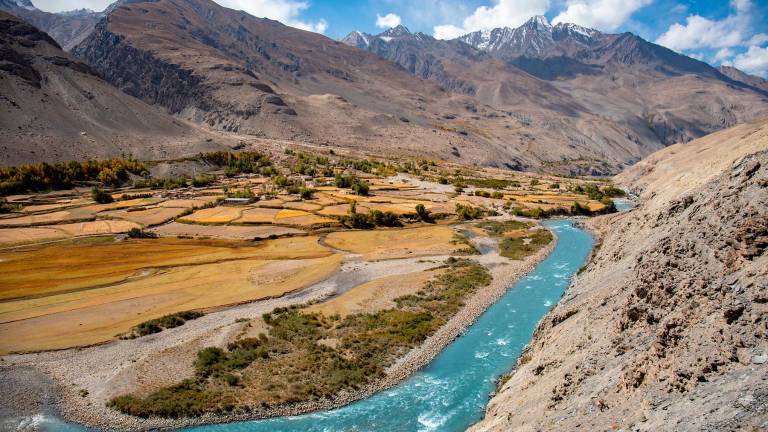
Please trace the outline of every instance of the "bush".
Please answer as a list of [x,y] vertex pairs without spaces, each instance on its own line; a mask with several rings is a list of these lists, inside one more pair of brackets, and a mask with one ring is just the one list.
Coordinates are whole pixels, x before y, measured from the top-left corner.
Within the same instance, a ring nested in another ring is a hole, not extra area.
[[574,202],[574,203],[571,207],[571,212],[573,215],[577,215],[590,216],[593,214],[592,210],[587,206],[582,205],[578,202]]
[[94,187],[91,192],[91,195],[94,201],[101,204],[112,203],[114,200],[111,194],[98,187]]
[[433,220],[429,210],[427,210],[423,204],[417,204],[415,208],[417,218],[421,221],[430,223],[434,221]]
[[497,199],[502,199],[504,198],[504,194],[503,193],[498,191],[494,191],[491,196],[492,198]]
[[303,187],[299,189],[299,194],[301,198],[301,199],[306,200],[312,199],[314,191],[313,189]]
[[127,234],[129,238],[157,239],[158,237],[157,233],[152,232],[143,230],[139,228],[131,228]]
[[135,326],[130,334],[127,338],[134,338],[160,332],[165,329],[174,328],[183,325],[187,321],[196,319],[204,316],[204,313],[195,311],[185,311],[163,316],[162,317],[146,321]]
[[455,209],[457,215],[459,219],[464,220],[472,220],[481,218],[487,213],[483,209],[478,207],[474,207],[470,205],[465,205],[457,203]]
[[19,206],[8,202],[5,197],[0,197],[0,214],[13,212],[19,208]]
[[383,212],[378,210],[372,210],[368,215],[368,222],[376,226],[392,227],[396,227],[403,226],[396,214],[390,211]]
[[517,260],[522,259],[533,254],[543,247],[549,244],[552,240],[552,234],[547,230],[541,229],[529,234],[524,237],[506,238],[499,243],[499,251],[500,255],[508,258]]
[[152,189],[164,189],[168,190],[182,188],[188,186],[186,176],[179,176],[177,177],[151,178],[145,178],[134,183],[134,188],[144,188],[148,187]]
[[350,188],[357,194],[363,196],[367,196],[369,193],[369,185],[365,181],[361,180],[354,176],[344,175],[336,175],[335,179],[335,183],[336,187],[341,188]]
[[560,184],[558,183],[553,183],[549,185],[550,190],[551,189],[560,189]]
[[204,187],[208,186],[213,183],[216,179],[212,176],[208,175],[201,175],[193,178],[192,183],[193,187]]

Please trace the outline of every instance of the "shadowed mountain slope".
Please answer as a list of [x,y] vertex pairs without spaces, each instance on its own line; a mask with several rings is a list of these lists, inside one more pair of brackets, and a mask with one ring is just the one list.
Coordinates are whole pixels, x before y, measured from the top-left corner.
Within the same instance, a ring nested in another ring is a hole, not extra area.
[[116,156],[131,154],[145,158],[154,158],[192,154],[202,150],[220,147],[205,141],[208,136],[192,125],[169,116],[161,111],[125,94],[102,80],[92,68],[64,52],[52,38],[28,24],[4,12],[0,12],[0,97],[3,101],[0,118],[0,165],[10,165],[25,162],[45,161],[50,162]]

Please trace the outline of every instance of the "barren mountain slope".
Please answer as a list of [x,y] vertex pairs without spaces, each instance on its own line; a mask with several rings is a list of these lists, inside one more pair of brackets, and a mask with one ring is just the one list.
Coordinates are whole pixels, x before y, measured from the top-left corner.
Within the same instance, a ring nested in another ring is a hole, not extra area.
[[45,161],[51,162],[114,156],[129,154],[144,158],[156,158],[175,157],[194,154],[204,149],[212,149],[221,147],[205,140],[212,135],[201,131],[196,126],[174,118],[122,92],[100,79],[91,68],[66,53],[46,34],[8,14],[0,11],[0,98],[3,102],[0,109],[0,165]]
[[81,10],[64,13],[51,13],[39,10],[28,0],[0,0],[0,9],[5,11],[21,19],[47,33],[58,42],[65,51],[69,51],[91,33],[95,25],[103,16],[99,13],[87,10]]
[[765,319],[768,303],[768,120],[732,128],[695,141],[665,149],[617,178],[640,193],[640,206],[632,211],[588,222],[600,235],[601,245],[585,271],[577,277],[561,303],[543,320],[518,367],[491,402],[484,419],[472,430],[764,430],[768,425],[768,337]]
[[[518,28],[505,28],[472,33],[455,40],[437,40],[423,33],[412,33],[402,25],[376,35],[353,32],[342,40],[345,44],[369,51],[399,64],[416,76],[434,81],[453,93],[471,96],[479,106],[495,110],[482,116],[510,116],[522,124],[499,133],[508,142],[547,161],[545,169],[558,170],[564,165],[572,168],[579,153],[597,173],[600,158],[614,166],[635,161],[669,144],[687,141],[738,123],[768,116],[768,94],[758,86],[730,78],[707,64],[646,41],[632,34],[606,34],[576,25],[563,23],[553,26],[543,17],[534,17]],[[495,122],[484,119],[484,126],[495,133]]]
[[[418,51],[402,54],[413,60],[417,78],[399,66],[366,52],[319,35],[222,7],[209,0],[161,0],[153,2],[131,2],[118,6],[96,26],[96,31],[73,51],[119,88],[149,103],[160,105],[178,116],[222,130],[258,136],[356,148],[382,154],[420,154],[430,157],[519,169],[553,168],[574,173],[608,173],[661,147],[649,129],[639,133],[588,111],[581,102],[547,83],[459,42],[448,43],[462,46],[469,53],[458,55],[440,71],[440,65],[426,66],[430,57],[418,58]],[[452,92],[420,77],[431,78],[433,73],[445,78],[436,80],[442,86],[456,77]],[[463,76],[472,76],[471,88],[460,89]],[[484,61],[474,61],[472,55],[477,55]]]
[[179,116],[217,129],[259,136],[361,148],[377,152],[417,153],[449,158],[454,146],[461,147],[462,155],[481,161],[499,159],[504,149],[487,144],[485,139],[434,129],[431,123],[443,110],[436,100],[452,103],[437,86],[412,77],[396,65],[322,36],[222,7],[209,0],[161,0],[154,2],[133,2],[117,7],[74,52],[105,76],[107,80],[132,95],[158,105]]

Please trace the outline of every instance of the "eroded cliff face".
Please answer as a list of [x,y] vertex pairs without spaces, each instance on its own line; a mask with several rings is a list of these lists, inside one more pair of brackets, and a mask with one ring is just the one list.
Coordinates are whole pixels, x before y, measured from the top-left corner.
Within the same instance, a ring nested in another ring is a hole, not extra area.
[[[715,140],[700,140],[667,150],[667,157],[699,158],[697,162],[679,168],[699,169],[699,175],[664,172],[664,162],[638,167],[635,175],[625,176],[641,195],[640,206],[631,212],[588,221],[602,241],[586,270],[576,278],[563,300],[541,324],[517,368],[490,403],[485,418],[472,430],[764,430],[768,427],[768,235],[768,122],[741,126],[736,135],[725,133]],[[733,144],[731,159],[723,162],[723,151]]]

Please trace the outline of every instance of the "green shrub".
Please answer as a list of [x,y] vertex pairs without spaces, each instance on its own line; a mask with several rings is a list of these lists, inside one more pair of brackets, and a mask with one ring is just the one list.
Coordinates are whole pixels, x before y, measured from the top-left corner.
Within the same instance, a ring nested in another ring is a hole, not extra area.
[[150,231],[146,231],[139,228],[131,228],[127,234],[129,238],[155,239],[159,236],[155,233]]
[[511,259],[519,260],[524,258],[533,254],[543,247],[549,244],[552,240],[552,234],[547,230],[541,229],[522,237],[506,238],[499,243],[499,251],[500,255]]
[[17,210],[21,207],[19,206],[8,202],[5,197],[0,197],[0,214],[5,213],[9,213]]
[[159,332],[163,330],[177,327],[182,325],[187,321],[196,319],[204,316],[204,313],[195,311],[185,311],[163,316],[162,317],[146,321],[135,326],[130,334],[127,338],[132,338],[139,337]]
[[416,215],[419,220],[423,222],[432,223],[433,219],[431,215],[429,210],[426,209],[424,205],[420,203],[416,205],[415,209]]
[[303,187],[299,189],[299,194],[302,200],[309,200],[313,198],[314,190],[310,188]]
[[573,202],[575,203],[571,206],[571,214],[576,215],[591,216],[593,213],[591,209],[587,206],[581,204],[577,202]]
[[[264,322],[269,326],[269,336],[261,334],[258,338],[243,338],[230,343],[226,348],[208,347],[198,352],[195,362],[195,377],[140,397],[129,395],[119,396],[109,401],[108,406],[128,414],[144,417],[152,416],[169,417],[192,416],[229,410],[242,388],[247,388],[249,398],[255,403],[267,406],[329,398],[344,390],[348,391],[361,388],[375,378],[384,376],[384,371],[404,352],[422,342],[459,311],[465,299],[490,282],[490,275],[485,267],[467,260],[451,259],[446,261],[447,271],[427,283],[416,293],[395,299],[396,307],[371,313],[350,314],[344,318],[319,316],[295,306],[277,308],[263,315]],[[339,341],[336,349],[318,342],[329,337]],[[247,375],[238,372],[248,367]]]
[[112,203],[114,200],[111,194],[98,187],[94,187],[91,192],[91,195],[94,201],[101,204]]
[[478,207],[474,207],[470,205],[464,205],[457,202],[455,209],[457,215],[459,219],[464,220],[472,220],[481,218],[487,213],[483,209]]
[[204,187],[208,186],[213,183],[216,179],[212,176],[208,175],[199,175],[201,176],[197,176],[192,179],[192,185],[195,187]]
[[138,188],[164,189],[168,190],[182,188],[188,186],[187,179],[185,176],[180,176],[176,177],[152,178],[147,178],[135,182],[133,187]]

